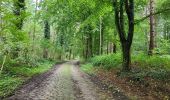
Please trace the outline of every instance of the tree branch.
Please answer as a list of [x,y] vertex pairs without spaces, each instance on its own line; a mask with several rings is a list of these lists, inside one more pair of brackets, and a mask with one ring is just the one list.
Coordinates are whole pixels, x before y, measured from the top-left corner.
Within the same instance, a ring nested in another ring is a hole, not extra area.
[[114,0],[113,4],[115,12],[115,23],[117,30],[119,34],[120,40],[121,42],[126,40],[125,39],[125,38],[122,32],[122,31],[120,23],[120,10],[119,12],[120,8],[119,10],[118,7],[117,2],[118,4],[117,0]]
[[140,19],[135,21],[135,24],[137,24],[145,20],[151,16],[152,15],[157,15],[161,13],[163,13],[169,11],[170,11],[170,8],[166,8],[168,9],[163,9],[152,14],[150,14]]
[[128,16],[128,22],[129,26],[128,33],[128,39],[127,39],[130,45],[132,44],[132,42],[134,31],[134,0],[129,0],[129,4],[128,5],[128,0],[127,0],[127,4],[125,6],[127,10],[126,12]]

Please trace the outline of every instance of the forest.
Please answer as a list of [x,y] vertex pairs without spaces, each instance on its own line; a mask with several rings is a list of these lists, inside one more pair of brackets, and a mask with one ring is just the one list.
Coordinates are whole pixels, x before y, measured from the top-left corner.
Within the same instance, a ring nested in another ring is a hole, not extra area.
[[170,100],[170,0],[0,0],[0,100],[72,100]]

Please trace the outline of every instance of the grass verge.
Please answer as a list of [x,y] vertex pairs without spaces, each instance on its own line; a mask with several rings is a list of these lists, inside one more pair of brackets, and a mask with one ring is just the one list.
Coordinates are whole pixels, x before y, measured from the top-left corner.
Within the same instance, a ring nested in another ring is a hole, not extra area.
[[15,89],[19,87],[19,86],[23,84],[23,82],[24,82],[33,76],[39,74],[43,73],[49,70],[54,64],[54,62],[50,61],[44,61],[40,63],[39,62],[38,66],[34,67],[22,66],[14,66],[6,67],[2,73],[0,75],[0,98],[6,97],[7,96],[14,92]]

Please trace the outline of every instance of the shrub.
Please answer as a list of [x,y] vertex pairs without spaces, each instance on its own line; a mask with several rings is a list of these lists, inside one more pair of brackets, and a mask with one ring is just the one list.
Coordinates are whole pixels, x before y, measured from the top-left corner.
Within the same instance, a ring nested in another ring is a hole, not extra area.
[[[150,56],[147,55],[142,53],[137,54],[139,55],[132,55],[132,66],[134,67],[131,72],[132,73],[126,73],[125,76],[130,76],[134,78],[136,80],[143,80],[143,78],[148,77],[154,78],[155,79],[164,80],[168,78],[170,71],[170,57],[165,55],[165,56],[156,55]],[[90,59],[90,61],[89,61],[92,65],[93,66],[97,67],[101,67],[107,70],[114,69],[112,68],[117,68],[121,69],[122,60],[121,59],[121,54],[119,53],[117,54],[112,54],[106,55],[96,56]],[[131,75],[126,75],[126,74],[130,74]],[[124,76],[122,72],[121,74]],[[89,68],[91,68],[90,66]]]
[[109,69],[117,67],[121,64],[121,55],[119,54],[108,54],[110,55],[106,55],[96,56],[90,59],[90,62],[94,65],[92,66],[97,66],[104,67],[104,68],[109,70]]
[[80,69],[85,72],[89,74],[92,74],[93,72],[93,65],[89,63],[81,65]]
[[169,78],[168,76],[170,75],[169,72],[170,74],[170,58],[166,57],[168,56],[164,56],[156,55],[150,56],[143,54],[138,54],[140,55],[136,55],[132,57],[132,64],[136,66],[139,70],[140,67],[140,70],[137,74],[135,72],[134,76],[138,76],[136,75],[139,74],[137,75],[141,78],[148,77],[155,78],[153,79],[165,80]]
[[132,63],[138,63],[139,66],[143,68],[154,69],[152,68],[157,69],[161,69],[159,68],[169,70],[170,68],[170,58],[169,58],[165,56],[153,55],[155,56],[150,56],[143,54],[138,54],[140,55],[136,55],[132,57]]

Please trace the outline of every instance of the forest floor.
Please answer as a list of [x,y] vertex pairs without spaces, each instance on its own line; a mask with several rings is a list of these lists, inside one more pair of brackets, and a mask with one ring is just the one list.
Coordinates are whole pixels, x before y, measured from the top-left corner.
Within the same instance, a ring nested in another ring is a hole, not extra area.
[[[120,73],[120,70],[118,69],[107,70],[100,68],[92,68],[94,69],[90,69],[90,71],[93,70],[93,71],[89,73],[87,72],[90,76],[90,79],[97,85],[101,87],[105,88],[105,90],[112,91],[112,95],[113,97],[117,97],[117,95],[123,94],[127,96],[130,100],[170,100],[170,82],[167,78],[167,80],[162,80],[154,79],[150,77],[145,77],[144,79],[140,78],[136,75],[137,76],[132,76],[131,73]],[[119,99],[122,100],[124,100],[124,98]],[[84,71],[86,72],[85,69]],[[118,91],[120,92],[117,92]]]
[[7,100],[128,100],[128,96],[127,98],[123,93],[118,90],[113,91],[117,94],[114,96],[112,92],[112,91],[105,90],[105,88],[97,85],[93,82],[90,80],[90,76],[80,71],[79,66],[78,66],[76,61],[71,61],[73,62],[68,62],[63,64],[57,65],[54,68],[47,72],[43,74],[36,76],[32,78],[18,90],[15,92],[13,96],[4,99]]

